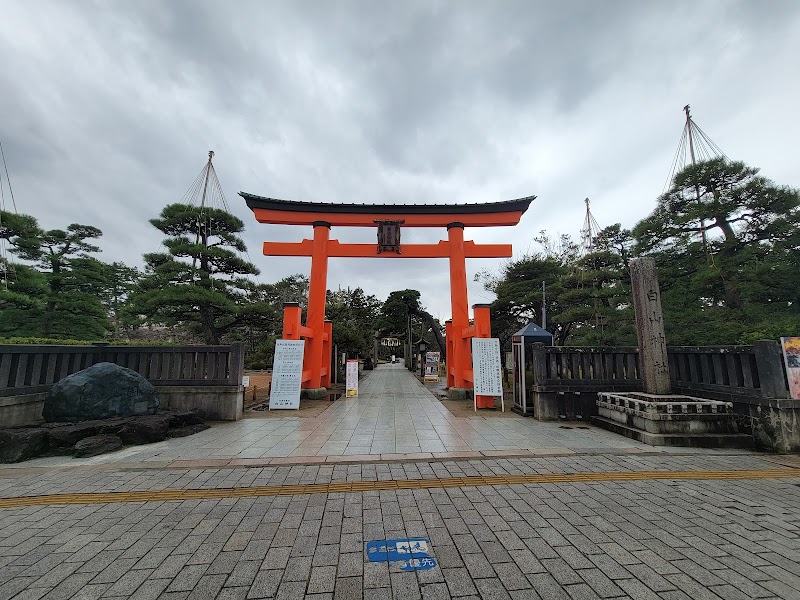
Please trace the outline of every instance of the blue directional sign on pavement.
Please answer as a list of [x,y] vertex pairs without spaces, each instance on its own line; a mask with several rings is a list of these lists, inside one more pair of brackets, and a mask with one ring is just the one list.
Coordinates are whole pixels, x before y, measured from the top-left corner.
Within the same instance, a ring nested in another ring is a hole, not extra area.
[[437,563],[430,555],[431,544],[427,538],[405,538],[389,540],[375,540],[366,543],[365,550],[369,562],[397,562],[400,569],[404,571],[425,570],[435,567]]

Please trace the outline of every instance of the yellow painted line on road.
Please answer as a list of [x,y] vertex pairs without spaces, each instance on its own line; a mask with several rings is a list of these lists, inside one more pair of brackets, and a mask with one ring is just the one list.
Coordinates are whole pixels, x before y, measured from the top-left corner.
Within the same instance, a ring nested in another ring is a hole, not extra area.
[[446,478],[348,482],[335,482],[324,484],[301,484],[214,489],[178,489],[114,492],[61,494],[0,498],[0,509],[33,506],[81,504],[104,504],[130,502],[176,501],[206,499],[258,497],[328,493],[344,493],[406,489],[432,489],[452,487],[468,487],[506,485],[549,484],[655,480],[733,480],[758,479],[800,478],[800,469],[766,469],[761,470],[703,471],[657,471],[524,474],[516,475],[469,476]]

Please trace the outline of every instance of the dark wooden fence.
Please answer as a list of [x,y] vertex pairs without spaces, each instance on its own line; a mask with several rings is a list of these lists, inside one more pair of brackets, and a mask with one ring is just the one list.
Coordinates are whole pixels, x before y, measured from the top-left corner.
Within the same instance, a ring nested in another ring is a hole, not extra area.
[[47,392],[56,381],[99,362],[111,362],[138,372],[157,386],[221,386],[240,385],[243,370],[244,348],[242,343],[235,343],[229,346],[116,346],[0,345],[0,397]]
[[[788,390],[779,343],[774,341],[762,341],[746,346],[688,347],[668,347],[670,375],[674,393],[691,395],[743,404],[760,405],[771,399],[788,399]],[[596,391],[641,391],[642,384],[637,347],[550,347],[535,343],[526,350],[533,353],[530,365],[532,380],[528,382],[531,393],[557,394],[558,414],[568,417],[588,417],[596,414]]]

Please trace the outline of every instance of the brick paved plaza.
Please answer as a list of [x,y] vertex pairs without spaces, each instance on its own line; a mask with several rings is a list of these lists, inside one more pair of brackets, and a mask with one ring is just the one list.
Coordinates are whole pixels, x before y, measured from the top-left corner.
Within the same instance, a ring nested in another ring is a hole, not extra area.
[[[221,424],[194,436],[130,449],[95,459],[42,458],[0,468],[0,598],[498,598],[612,598],[671,599],[800,598],[800,461],[795,457],[732,451],[675,450],[645,446],[597,429],[561,429],[560,424],[482,415],[457,419],[402,367],[383,366],[363,381],[360,399],[338,400],[317,418],[280,417]],[[427,552],[399,561],[366,550],[368,542],[425,539]]]

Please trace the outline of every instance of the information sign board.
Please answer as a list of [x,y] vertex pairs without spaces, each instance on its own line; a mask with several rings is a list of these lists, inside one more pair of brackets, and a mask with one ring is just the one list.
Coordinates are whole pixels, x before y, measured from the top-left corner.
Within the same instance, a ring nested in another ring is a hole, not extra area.
[[427,352],[425,360],[424,381],[438,381],[439,377],[438,370],[439,370],[440,352]]
[[358,396],[358,377],[359,361],[355,359],[347,360],[346,369],[346,397],[351,397]]
[[304,346],[304,340],[277,340],[275,350],[269,406],[269,410],[278,409],[299,409],[302,377]]
[[503,392],[502,383],[500,343],[498,338],[472,338],[472,358],[474,395],[497,396],[502,397]]
[[800,337],[783,337],[781,340],[790,395],[794,399],[800,399]]
[[250,376],[248,375],[244,375],[242,378],[242,386],[246,388],[249,387],[250,383]]

